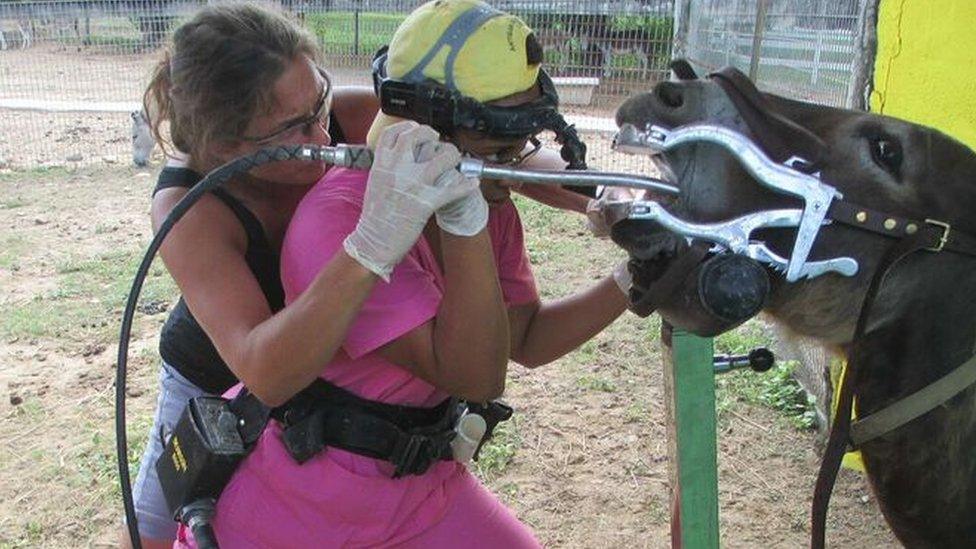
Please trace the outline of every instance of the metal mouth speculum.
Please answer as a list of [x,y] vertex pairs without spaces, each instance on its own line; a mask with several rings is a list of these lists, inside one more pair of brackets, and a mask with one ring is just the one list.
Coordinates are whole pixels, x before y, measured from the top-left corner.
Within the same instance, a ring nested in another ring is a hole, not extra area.
[[[822,226],[829,223],[827,213],[832,201],[843,197],[835,188],[822,182],[817,174],[807,174],[794,168],[805,161],[795,157],[782,164],[772,160],[753,142],[744,135],[724,127],[707,124],[693,124],[671,129],[651,125],[644,132],[631,125],[623,125],[614,140],[614,150],[632,154],[659,155],[683,144],[701,142],[717,144],[730,152],[760,184],[779,193],[795,196],[805,201],[803,210],[777,210],[761,211],[716,224],[694,224],[678,219],[652,201],[618,206],[627,210],[626,216],[632,219],[652,219],[676,233],[713,242],[735,253],[746,255],[785,273],[786,281],[793,282],[831,272],[847,276],[855,275],[859,266],[853,258],[843,257],[820,261],[806,261]],[[789,259],[778,256],[762,243],[749,240],[751,233],[757,229],[771,227],[797,227],[797,236]],[[625,212],[621,211],[613,215],[619,217]]]

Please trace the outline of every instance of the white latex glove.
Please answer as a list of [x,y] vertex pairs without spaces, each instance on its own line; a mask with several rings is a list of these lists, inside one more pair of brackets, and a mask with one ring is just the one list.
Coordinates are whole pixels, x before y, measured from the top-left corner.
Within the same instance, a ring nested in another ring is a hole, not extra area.
[[643,191],[624,187],[606,187],[598,198],[589,200],[586,207],[587,223],[589,229],[593,235],[599,238],[605,238],[610,236],[610,228],[603,214],[603,210],[606,205],[617,202],[631,202],[638,199]]
[[364,202],[357,228],[344,240],[344,248],[349,255],[368,269],[387,281],[393,269],[416,242],[430,216],[440,208],[478,190],[478,180],[464,177],[455,169],[462,156],[452,144],[440,142],[438,134],[434,130],[411,121],[405,121],[388,127],[378,140],[364,198]]
[[479,233],[487,224],[489,210],[488,205],[480,189],[476,190],[455,201],[444,206],[436,211],[436,222],[443,231],[459,236],[472,236]]
[[615,282],[624,295],[629,298],[632,281],[632,276],[628,267],[629,260],[625,259],[620,262],[614,269],[612,275]]

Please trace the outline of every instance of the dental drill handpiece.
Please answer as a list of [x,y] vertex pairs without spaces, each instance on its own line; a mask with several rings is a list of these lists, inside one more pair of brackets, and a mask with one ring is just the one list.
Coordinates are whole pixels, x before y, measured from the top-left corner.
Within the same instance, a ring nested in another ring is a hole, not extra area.
[[[491,179],[506,179],[530,184],[553,185],[569,184],[587,186],[629,187],[645,190],[653,195],[677,196],[679,192],[678,188],[655,178],[628,174],[607,172],[523,169],[514,167],[495,165],[473,158],[463,158],[457,168],[464,176]],[[304,159],[322,161],[335,166],[366,170],[372,166],[374,152],[362,145],[339,144],[325,147],[307,146],[298,155]]]
[[506,179],[530,184],[557,185],[569,184],[579,186],[628,187],[647,191],[652,196],[661,196],[674,197],[679,195],[679,189],[657,178],[622,173],[576,170],[554,170],[530,169],[489,164],[475,158],[463,158],[458,168],[464,176],[492,179]]

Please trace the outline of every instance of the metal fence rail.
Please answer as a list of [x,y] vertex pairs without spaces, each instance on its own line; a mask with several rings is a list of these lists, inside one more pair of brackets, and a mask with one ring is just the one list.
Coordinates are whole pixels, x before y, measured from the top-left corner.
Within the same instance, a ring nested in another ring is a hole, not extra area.
[[707,71],[731,64],[750,74],[762,89],[818,103],[850,108],[864,108],[864,90],[870,53],[863,49],[865,0],[693,0],[678,0],[677,12],[679,20],[675,49],[677,54],[686,57]]
[[[0,0],[0,166],[29,167],[38,165],[129,161],[131,133],[130,110],[138,105],[152,67],[169,32],[206,0]],[[586,78],[592,85],[581,104],[569,108],[580,114],[610,116],[623,97],[665,78],[671,53],[674,0],[577,1],[559,0],[498,0],[492,4],[522,16],[533,26],[546,49],[546,65],[555,78]],[[280,0],[275,3],[292,14],[317,37],[339,84],[365,84],[370,81],[368,68],[374,52],[389,41],[398,25],[422,0]]]

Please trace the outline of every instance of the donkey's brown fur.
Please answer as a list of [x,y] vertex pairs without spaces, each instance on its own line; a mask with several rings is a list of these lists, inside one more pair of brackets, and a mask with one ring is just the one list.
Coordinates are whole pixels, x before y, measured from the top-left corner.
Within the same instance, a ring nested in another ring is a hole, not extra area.
[[[976,235],[976,154],[966,146],[930,128],[882,116],[803,103],[769,95],[774,108],[827,143],[821,174],[823,181],[838,188],[850,202],[903,217],[951,222],[953,229]],[[855,382],[859,416],[866,416],[929,384],[972,356],[976,342],[976,259],[951,253],[919,252],[894,267],[879,295],[863,341],[869,350]],[[897,537],[908,547],[976,547],[976,390],[972,386],[935,410],[862,447],[869,475],[884,514]],[[860,263],[860,273],[851,279],[832,274],[792,284],[776,279],[766,312],[795,331],[848,350],[869,279],[892,240],[834,224],[822,229],[811,258],[851,256]],[[715,221],[770,207],[801,207],[799,201],[778,195],[757,184],[734,159],[716,146],[696,143],[667,154],[683,195],[671,209],[682,217],[698,221]],[[652,91],[632,97],[617,110],[618,123],[672,127],[705,120],[749,134],[733,104],[716,83],[704,80],[659,83]],[[795,231],[779,229],[760,235],[783,255],[788,257]],[[893,168],[878,159],[879,140],[899,145],[904,159]]]

